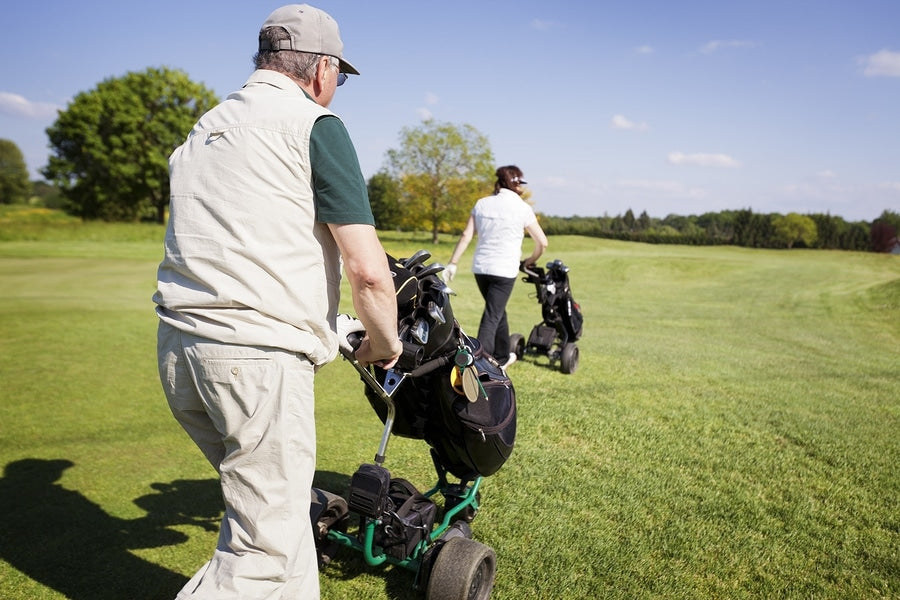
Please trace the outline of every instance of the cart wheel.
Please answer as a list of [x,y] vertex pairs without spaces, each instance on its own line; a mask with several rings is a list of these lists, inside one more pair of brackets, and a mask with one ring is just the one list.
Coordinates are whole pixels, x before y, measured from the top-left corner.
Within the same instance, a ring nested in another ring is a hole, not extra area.
[[310,514],[318,557],[319,569],[328,564],[338,552],[340,545],[336,542],[329,540],[327,536],[330,530],[346,532],[349,519],[349,512],[346,500],[341,496],[316,488],[312,488]]
[[574,373],[578,366],[579,358],[579,351],[577,345],[574,343],[567,343],[562,349],[560,357],[560,368],[563,374],[569,374]]
[[510,347],[511,351],[515,353],[518,359],[522,359],[524,354],[525,348],[525,340],[523,334],[515,333],[510,336]]
[[491,548],[479,542],[463,537],[454,537],[449,539],[439,550],[432,569],[427,588],[426,600],[488,600],[492,591],[496,570],[496,556]]

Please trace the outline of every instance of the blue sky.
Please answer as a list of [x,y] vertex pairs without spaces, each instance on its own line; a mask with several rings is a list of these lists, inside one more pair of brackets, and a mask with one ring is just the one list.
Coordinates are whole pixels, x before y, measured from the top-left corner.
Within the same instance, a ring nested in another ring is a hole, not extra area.
[[[900,212],[900,0],[556,1],[331,1],[315,3],[339,21],[347,58],[363,73],[339,89],[331,108],[343,118],[356,145],[365,177],[382,167],[387,149],[397,147],[400,128],[419,125],[424,118],[473,126],[488,137],[498,164],[517,164],[525,172],[537,211],[547,214],[594,216],[646,211],[654,217],[746,208],[759,212],[826,212],[852,220],[873,220],[886,209]],[[48,161],[46,129],[76,93],[93,89],[101,80],[160,65],[181,70],[223,97],[247,80],[259,26],[279,2],[160,0],[150,3],[47,0],[43,2],[4,2],[0,27],[0,136],[18,144],[34,177]]]

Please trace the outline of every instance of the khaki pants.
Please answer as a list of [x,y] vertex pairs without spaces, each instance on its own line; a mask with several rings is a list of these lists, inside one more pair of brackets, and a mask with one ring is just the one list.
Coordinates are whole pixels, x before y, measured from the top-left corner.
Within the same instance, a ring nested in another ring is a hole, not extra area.
[[187,334],[161,322],[158,331],[158,353],[160,377],[172,413],[219,473],[225,506],[216,552],[179,593],[176,599],[241,600],[303,600],[319,598],[318,570],[310,517],[310,492],[315,468],[314,367],[305,356],[272,348],[229,345]]

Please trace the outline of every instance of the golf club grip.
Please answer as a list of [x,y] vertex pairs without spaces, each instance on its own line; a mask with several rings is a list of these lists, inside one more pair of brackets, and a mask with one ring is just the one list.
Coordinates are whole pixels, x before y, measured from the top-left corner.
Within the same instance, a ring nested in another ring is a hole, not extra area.
[[365,334],[364,332],[352,332],[347,335],[347,340],[354,352],[357,350],[363,339]]
[[448,356],[442,356],[424,363],[407,374],[411,377],[419,377],[430,373],[437,369],[450,363],[452,359]]

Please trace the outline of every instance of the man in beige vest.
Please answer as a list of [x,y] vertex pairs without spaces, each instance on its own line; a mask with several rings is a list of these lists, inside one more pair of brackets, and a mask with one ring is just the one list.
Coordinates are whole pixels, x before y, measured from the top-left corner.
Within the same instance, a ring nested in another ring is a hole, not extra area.
[[313,377],[317,368],[335,358],[338,348],[337,313],[342,266],[349,280],[354,308],[367,333],[355,356],[363,363],[390,367],[399,356],[394,289],[383,248],[379,242],[357,156],[343,123],[327,109],[339,85],[358,70],[345,60],[337,23],[326,13],[307,5],[288,5],[274,11],[261,27],[255,70],[242,88],[200,118],[184,143],[170,156],[171,209],[155,300],[159,317],[158,348],[160,378],[173,414],[219,473],[226,507],[216,552],[179,593],[178,599],[315,599],[319,597],[317,564],[309,512],[315,453]]

